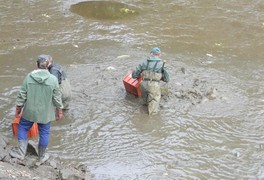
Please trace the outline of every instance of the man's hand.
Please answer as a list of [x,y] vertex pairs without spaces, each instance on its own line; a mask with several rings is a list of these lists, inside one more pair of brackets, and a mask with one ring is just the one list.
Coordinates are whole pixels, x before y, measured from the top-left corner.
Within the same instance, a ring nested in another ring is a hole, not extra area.
[[23,106],[16,106],[16,108],[15,117],[18,118],[19,117],[22,110]]
[[58,120],[62,119],[63,114],[62,109],[58,108],[56,108],[57,116],[57,120]]

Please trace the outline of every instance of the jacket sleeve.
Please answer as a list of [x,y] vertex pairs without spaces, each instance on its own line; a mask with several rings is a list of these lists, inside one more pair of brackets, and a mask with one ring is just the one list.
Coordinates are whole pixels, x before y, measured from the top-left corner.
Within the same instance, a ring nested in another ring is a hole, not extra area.
[[162,71],[162,81],[167,82],[171,81],[170,80],[169,73],[168,75],[167,68],[164,67]]
[[26,77],[23,81],[23,82],[18,95],[16,101],[16,105],[19,106],[24,106],[25,103],[27,99],[27,79]]
[[140,63],[134,70],[132,73],[132,78],[136,78],[135,79],[139,78],[142,71],[142,66]]
[[62,109],[63,107],[62,100],[61,96],[62,96],[60,91],[59,89],[59,85],[57,80],[56,79],[55,84],[56,84],[54,90],[53,89],[53,94],[52,98],[54,106],[57,108],[58,108]]

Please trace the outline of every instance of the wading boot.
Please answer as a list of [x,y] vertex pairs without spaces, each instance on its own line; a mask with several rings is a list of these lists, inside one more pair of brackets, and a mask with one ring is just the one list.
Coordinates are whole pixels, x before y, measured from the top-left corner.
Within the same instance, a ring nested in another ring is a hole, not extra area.
[[38,149],[38,161],[36,163],[37,167],[38,166],[46,162],[49,158],[50,157],[48,153],[45,153],[46,150],[47,149],[39,146]]
[[16,150],[12,149],[10,152],[10,156],[14,158],[21,159],[19,160],[24,160],[27,150],[28,142],[27,140],[18,140],[18,149],[14,149]]

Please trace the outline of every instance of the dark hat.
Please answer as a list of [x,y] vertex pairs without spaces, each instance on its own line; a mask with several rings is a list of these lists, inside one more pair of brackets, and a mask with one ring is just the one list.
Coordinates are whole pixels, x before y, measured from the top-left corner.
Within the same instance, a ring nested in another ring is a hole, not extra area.
[[159,55],[161,52],[159,48],[157,47],[156,47],[152,49],[151,52],[152,53],[155,55]]
[[50,58],[50,56],[48,55],[43,54],[39,56],[38,57],[37,62],[41,63],[49,60]]

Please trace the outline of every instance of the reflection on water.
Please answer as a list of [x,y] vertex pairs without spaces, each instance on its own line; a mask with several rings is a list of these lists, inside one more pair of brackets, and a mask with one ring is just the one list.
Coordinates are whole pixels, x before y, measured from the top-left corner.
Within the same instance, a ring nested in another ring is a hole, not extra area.
[[82,2],[72,5],[71,5],[70,9],[72,12],[82,16],[86,18],[94,18],[103,20],[104,19],[121,19],[126,18],[137,15],[138,14],[138,10],[134,7],[127,5],[123,3],[119,3],[114,1],[84,1],[86,2]]

